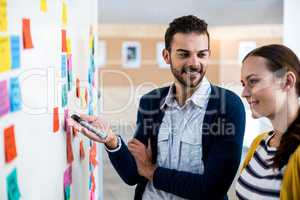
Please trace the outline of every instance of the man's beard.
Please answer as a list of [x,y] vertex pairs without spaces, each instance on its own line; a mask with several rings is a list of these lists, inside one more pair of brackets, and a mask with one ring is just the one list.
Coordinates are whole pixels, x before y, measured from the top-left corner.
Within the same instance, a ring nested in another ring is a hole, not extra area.
[[[171,61],[170,65],[172,73],[177,81],[183,86],[187,88],[195,88],[199,86],[204,77],[206,72],[203,65],[197,66],[184,66],[183,68],[179,69],[175,69],[172,64],[172,62]],[[193,75],[189,74],[192,73],[199,73],[200,77],[197,81],[197,82],[192,81],[191,79]],[[185,78],[183,77],[184,75],[185,77]]]

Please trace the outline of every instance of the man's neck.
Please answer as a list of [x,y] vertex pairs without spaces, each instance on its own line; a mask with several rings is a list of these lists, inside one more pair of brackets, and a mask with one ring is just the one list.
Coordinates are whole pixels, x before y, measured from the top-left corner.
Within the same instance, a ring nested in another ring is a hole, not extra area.
[[174,92],[176,100],[179,106],[183,106],[188,98],[190,98],[196,90],[200,87],[201,83],[196,87],[194,88],[184,86],[180,83],[179,82],[175,82],[175,90]]

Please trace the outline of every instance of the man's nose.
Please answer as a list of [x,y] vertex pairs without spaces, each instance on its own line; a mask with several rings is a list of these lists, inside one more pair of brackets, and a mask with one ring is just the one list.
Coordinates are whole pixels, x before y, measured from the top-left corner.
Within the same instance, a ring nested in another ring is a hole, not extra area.
[[197,55],[192,55],[189,60],[188,66],[189,65],[194,66],[198,66],[200,62],[200,60]]

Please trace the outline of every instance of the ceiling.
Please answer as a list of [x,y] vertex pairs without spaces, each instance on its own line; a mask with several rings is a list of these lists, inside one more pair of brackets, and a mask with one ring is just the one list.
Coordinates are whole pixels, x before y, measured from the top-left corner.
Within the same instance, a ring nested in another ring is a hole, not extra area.
[[212,26],[221,25],[262,24],[282,24],[283,20],[283,0],[183,0],[179,1],[171,0],[99,0],[98,7],[99,5],[99,12],[98,19],[99,23],[126,24],[168,24],[173,18],[184,15],[192,14],[204,19]]

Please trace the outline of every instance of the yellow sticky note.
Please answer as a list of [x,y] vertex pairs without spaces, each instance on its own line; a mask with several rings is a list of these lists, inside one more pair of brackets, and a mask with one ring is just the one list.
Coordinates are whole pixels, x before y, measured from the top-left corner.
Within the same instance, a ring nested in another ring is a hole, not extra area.
[[40,0],[40,10],[43,12],[47,12],[48,8],[47,4],[47,0]]
[[0,32],[6,32],[7,30],[7,1],[5,0],[0,0]]
[[67,38],[67,54],[71,54],[71,42],[70,38]]
[[68,14],[68,8],[66,2],[63,0],[62,5],[62,21],[64,26],[67,26]]
[[0,36],[0,73],[3,72],[8,71],[10,69],[11,63],[11,56],[10,41],[10,37],[8,36]]

